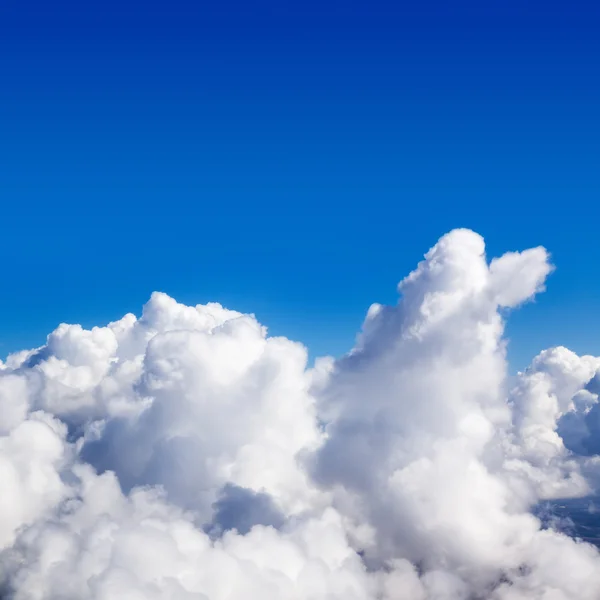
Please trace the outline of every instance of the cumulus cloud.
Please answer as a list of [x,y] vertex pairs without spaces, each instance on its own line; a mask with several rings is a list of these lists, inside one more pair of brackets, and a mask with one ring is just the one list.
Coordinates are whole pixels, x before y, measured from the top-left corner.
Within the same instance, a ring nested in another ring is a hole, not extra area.
[[590,495],[600,483],[599,359],[556,348],[541,353],[526,372],[508,379],[503,335],[506,313],[541,292],[552,269],[546,249],[535,248],[487,260],[483,238],[469,230],[455,230],[441,238],[412,273],[401,281],[397,305],[370,307],[354,348],[339,360],[324,358],[308,369],[306,348],[283,337],[272,337],[254,317],[213,304],[186,307],[162,293],[154,293],[139,318],[130,314],[109,325],[86,330],[78,325],[59,325],[42,348],[15,353],[0,366],[0,595],[11,600],[106,600],[110,599],[243,600],[271,598],[285,600],[524,600],[596,600],[600,595],[600,554],[595,546],[570,537],[534,510],[543,500]]

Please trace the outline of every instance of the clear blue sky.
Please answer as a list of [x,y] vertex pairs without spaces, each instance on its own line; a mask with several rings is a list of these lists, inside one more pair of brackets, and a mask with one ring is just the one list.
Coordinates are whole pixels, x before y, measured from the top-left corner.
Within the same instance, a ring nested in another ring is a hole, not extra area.
[[0,354],[43,343],[46,334],[60,322],[103,323],[140,308],[152,290],[162,290],[189,304],[214,300],[257,315],[273,332],[304,341],[315,355],[347,350],[370,302],[395,302],[395,286],[439,236],[454,227],[471,227],[485,236],[490,254],[542,244],[552,252],[557,271],[550,277],[547,294],[515,315],[509,328],[512,364],[521,367],[541,348],[561,343],[581,352],[600,353],[600,247],[598,237],[600,185],[600,9],[596,3],[503,1],[453,2],[303,1],[37,2],[6,0],[0,4],[0,164],[2,284],[0,299]]

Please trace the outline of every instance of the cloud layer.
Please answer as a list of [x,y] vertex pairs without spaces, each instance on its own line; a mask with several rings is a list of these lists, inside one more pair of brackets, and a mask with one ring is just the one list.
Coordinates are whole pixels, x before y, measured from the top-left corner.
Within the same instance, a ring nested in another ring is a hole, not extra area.
[[109,325],[86,330],[78,325],[62,325],[49,335],[45,347],[10,355],[0,368],[0,596],[6,600],[265,600],[597,600],[600,596],[600,554],[594,546],[568,537],[533,515],[532,509],[545,499],[587,496],[600,484],[600,359],[556,348],[541,353],[526,372],[507,378],[503,329],[507,313],[540,292],[552,267],[543,247],[508,254],[487,262],[483,238],[469,230],[455,230],[441,238],[412,273],[400,282],[397,306],[372,305],[353,349],[340,360],[321,358],[309,369],[305,347],[285,338],[271,337],[255,318],[212,304],[188,307],[159,292],[152,295],[139,319],[130,314]]

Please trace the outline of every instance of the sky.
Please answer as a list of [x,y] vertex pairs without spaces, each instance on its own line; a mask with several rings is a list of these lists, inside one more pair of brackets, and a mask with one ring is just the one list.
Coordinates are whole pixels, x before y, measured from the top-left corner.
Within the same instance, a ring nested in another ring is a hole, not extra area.
[[0,354],[43,344],[47,334],[61,322],[93,325],[117,319],[130,310],[137,314],[155,289],[188,304],[216,301],[241,312],[251,312],[274,333],[305,342],[313,356],[347,352],[371,302],[395,303],[396,286],[445,232],[458,227],[472,228],[485,238],[489,257],[540,245],[546,247],[557,270],[547,280],[547,291],[512,316],[508,329],[510,366],[522,369],[539,350],[561,343],[580,353],[600,353],[600,295],[598,225],[600,134],[600,8],[589,3],[517,2],[456,3],[354,2],[35,2],[7,0],[0,5],[0,169],[2,281],[0,300]]
[[[0,4],[0,170],[2,279],[0,337],[0,369],[0,600],[264,600],[457,600],[466,598],[597,600],[600,587],[600,329],[597,227],[600,83],[600,6],[571,2],[386,2],[259,0],[252,2],[38,2],[6,0]],[[503,325],[507,315],[509,347],[507,369]]]

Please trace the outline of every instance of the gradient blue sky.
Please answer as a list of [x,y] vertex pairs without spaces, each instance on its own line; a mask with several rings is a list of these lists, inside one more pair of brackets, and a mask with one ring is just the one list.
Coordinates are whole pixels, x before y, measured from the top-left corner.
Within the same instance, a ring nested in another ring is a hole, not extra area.
[[577,351],[600,354],[600,248],[598,240],[600,173],[600,13],[599,3],[547,2],[243,2],[37,2],[6,0],[0,4],[0,164],[2,284],[0,299],[0,354],[40,344],[60,321],[99,324],[139,310],[152,290],[162,290],[189,304],[214,300],[257,315],[273,332],[304,341],[315,355],[347,351],[371,301],[396,302],[395,287],[440,235],[455,227],[471,227],[485,236],[490,255],[541,244],[551,250],[556,269],[543,296],[514,315],[509,328],[512,366],[521,367],[541,348],[563,343]]

